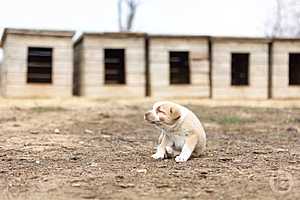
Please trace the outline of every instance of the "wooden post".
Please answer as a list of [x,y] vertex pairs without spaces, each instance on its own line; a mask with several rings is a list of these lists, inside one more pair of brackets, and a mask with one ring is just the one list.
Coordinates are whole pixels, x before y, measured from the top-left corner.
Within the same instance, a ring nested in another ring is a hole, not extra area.
[[213,97],[213,90],[212,77],[213,73],[212,72],[212,68],[213,64],[212,63],[213,61],[212,52],[213,54],[212,49],[212,43],[211,38],[208,38],[208,49],[209,53],[208,51],[209,65],[209,98],[212,99]]
[[273,96],[272,92],[273,86],[272,82],[273,70],[273,41],[271,40],[268,44],[268,99],[271,99]]
[[145,64],[145,81],[146,79],[145,84],[145,96],[147,97],[151,96],[151,87],[150,78],[149,59],[149,48],[150,42],[149,44],[149,39],[148,35],[145,35]]

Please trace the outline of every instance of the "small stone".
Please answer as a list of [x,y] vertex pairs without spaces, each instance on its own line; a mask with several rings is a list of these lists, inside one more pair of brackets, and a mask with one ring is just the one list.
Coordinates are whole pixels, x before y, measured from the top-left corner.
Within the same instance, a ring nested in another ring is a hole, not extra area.
[[275,150],[277,153],[288,152],[288,149],[285,149],[279,148]]
[[97,196],[94,194],[85,194],[80,196],[84,199],[95,199]]
[[86,129],[85,129],[84,133],[88,134],[92,134],[94,132],[92,130]]
[[236,159],[232,162],[237,163],[241,163],[243,161],[240,159]]
[[76,156],[71,156],[70,159],[71,160],[75,161],[80,159],[80,157]]
[[43,177],[43,181],[46,182],[48,181],[48,178],[45,177],[44,179]]
[[115,178],[118,179],[124,179],[124,176],[122,175],[116,175]]
[[30,133],[33,134],[39,134],[39,131],[35,130],[31,130]]
[[60,132],[60,130],[56,128],[54,131],[54,133],[59,134]]
[[250,180],[253,180],[254,176],[254,174],[252,174],[248,176],[249,181]]
[[105,113],[100,113],[98,114],[99,118],[101,118],[105,119],[110,118],[110,115],[109,115]]
[[75,187],[80,187],[82,185],[79,183],[72,183],[72,185],[70,186]]
[[109,135],[101,135],[102,138],[111,138],[111,136]]
[[208,174],[208,171],[205,171],[203,170],[199,172],[201,173],[199,174],[205,174],[203,175]]
[[137,169],[136,171],[139,173],[147,173],[147,169]]
[[205,189],[205,192],[208,193],[213,193],[215,191],[212,189]]
[[84,144],[84,141],[80,141],[79,144]]
[[98,164],[93,162],[93,164],[92,162],[90,166],[93,167],[97,167]]
[[34,162],[36,162],[36,164],[40,164],[40,161],[38,160]]
[[289,132],[296,132],[296,133],[300,132],[299,128],[297,127],[288,127],[287,130]]
[[175,172],[169,173],[171,175],[175,177],[180,177],[180,173],[176,171]]

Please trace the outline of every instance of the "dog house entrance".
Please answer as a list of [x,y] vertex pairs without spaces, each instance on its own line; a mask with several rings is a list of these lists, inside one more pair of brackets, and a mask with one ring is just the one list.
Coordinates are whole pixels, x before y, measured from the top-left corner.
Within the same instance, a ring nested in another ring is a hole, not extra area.
[[52,83],[52,48],[43,48],[29,47],[28,50],[28,58],[27,63],[28,67],[27,74],[27,83]]
[[105,84],[125,84],[125,50],[123,49],[105,49],[104,55],[105,57]]
[[172,51],[169,55],[170,73],[170,84],[189,84],[190,82],[190,78],[189,59],[189,52],[176,52]]
[[289,85],[300,85],[300,53],[290,53],[289,56]]
[[239,86],[248,85],[249,83],[248,77],[249,67],[249,53],[232,53],[231,58],[231,85]]

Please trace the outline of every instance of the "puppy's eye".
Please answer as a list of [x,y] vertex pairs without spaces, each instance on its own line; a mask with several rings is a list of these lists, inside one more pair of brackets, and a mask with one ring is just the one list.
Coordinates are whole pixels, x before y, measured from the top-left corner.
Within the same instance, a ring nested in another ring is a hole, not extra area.
[[162,111],[160,107],[157,108],[157,112],[158,112],[162,113],[166,115],[166,112]]

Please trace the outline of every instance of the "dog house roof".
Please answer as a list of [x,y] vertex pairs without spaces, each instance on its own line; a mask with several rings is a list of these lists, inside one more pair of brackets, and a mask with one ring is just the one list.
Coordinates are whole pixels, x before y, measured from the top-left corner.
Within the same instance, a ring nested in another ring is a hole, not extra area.
[[53,30],[49,30],[31,29],[23,29],[9,28],[5,28],[2,36],[0,42],[0,47],[2,47],[5,41],[8,34],[23,35],[43,36],[64,37],[73,37],[75,33],[75,31],[71,31]]
[[76,40],[74,44],[75,46],[80,43],[83,39],[84,37],[89,36],[95,37],[110,38],[129,38],[142,38],[146,36],[147,36],[147,34],[142,32],[83,32],[80,37]]

